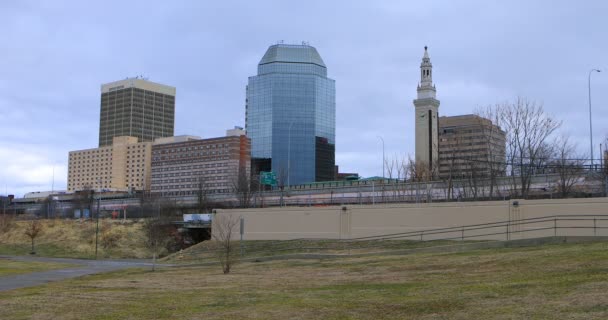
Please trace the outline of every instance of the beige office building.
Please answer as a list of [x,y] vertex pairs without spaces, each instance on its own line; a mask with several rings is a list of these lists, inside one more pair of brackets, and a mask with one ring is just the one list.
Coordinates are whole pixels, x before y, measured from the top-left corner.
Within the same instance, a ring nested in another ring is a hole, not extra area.
[[124,136],[137,137],[139,142],[151,142],[160,137],[170,137],[174,135],[175,102],[176,88],[156,83],[140,78],[127,78],[127,79],[102,85],[101,90],[100,124],[99,139],[99,147],[110,146],[113,142],[113,137]]
[[505,149],[505,133],[500,127],[495,125],[488,119],[471,114],[462,116],[439,117],[439,173],[441,178],[447,178],[451,176],[455,178],[469,177],[473,175],[479,177],[489,176],[492,172],[496,175],[504,175]]
[[180,196],[197,195],[200,190],[208,194],[216,194],[229,193],[233,191],[239,171],[243,171],[248,178],[250,173],[251,151],[251,142],[243,130],[230,129],[225,137],[202,139],[191,136],[184,136],[169,138],[157,139],[152,148],[152,168],[151,191],[156,194],[164,196]]
[[68,171],[68,191],[70,192],[88,189],[103,190],[101,189],[122,191],[131,190],[150,190],[150,175],[152,142],[139,142],[137,137],[122,136],[114,137],[112,145],[98,148],[74,151],[69,152]]

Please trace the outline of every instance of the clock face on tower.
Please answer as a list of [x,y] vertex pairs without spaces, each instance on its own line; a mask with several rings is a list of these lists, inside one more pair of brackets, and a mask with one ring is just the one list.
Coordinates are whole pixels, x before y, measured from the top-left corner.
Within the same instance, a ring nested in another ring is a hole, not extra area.
[[427,113],[424,112],[420,113],[419,117],[422,118],[423,118],[427,115],[425,114]]

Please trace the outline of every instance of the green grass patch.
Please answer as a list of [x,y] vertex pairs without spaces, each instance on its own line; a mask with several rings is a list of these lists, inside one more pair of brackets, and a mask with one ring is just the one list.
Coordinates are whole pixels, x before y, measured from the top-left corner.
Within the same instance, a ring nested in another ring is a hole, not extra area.
[[[449,241],[445,240],[427,241],[399,240],[377,240],[359,241],[327,240],[289,240],[283,241],[255,240],[235,241],[235,252],[240,258],[247,259],[262,257],[297,254],[338,254],[345,255],[376,252],[384,252],[441,246],[458,245],[466,243],[474,243],[479,241]],[[162,259],[164,262],[179,263],[187,263],[213,261],[217,259],[216,247],[212,241],[205,241],[194,246],[168,256]]]
[[[71,248],[54,244],[40,244],[35,246],[35,251],[37,256],[48,257],[71,258],[90,259],[94,258],[94,251],[90,252],[91,253],[72,250]],[[18,256],[29,255],[31,251],[31,245],[23,244],[25,245],[15,244],[0,244],[0,255],[14,255]]]
[[0,277],[21,274],[59,269],[74,267],[72,264],[44,262],[38,262],[20,261],[0,258]]

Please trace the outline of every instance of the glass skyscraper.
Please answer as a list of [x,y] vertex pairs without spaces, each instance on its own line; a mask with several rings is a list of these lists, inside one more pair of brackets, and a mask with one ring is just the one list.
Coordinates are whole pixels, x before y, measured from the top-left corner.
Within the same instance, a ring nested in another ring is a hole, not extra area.
[[321,57],[315,48],[306,44],[300,45],[277,44],[269,47],[259,63],[257,76],[250,77],[246,91],[246,124],[247,136],[251,138],[251,154],[255,171],[272,171],[276,174],[279,184],[294,185],[334,179],[335,157],[335,81],[327,77],[327,69]]

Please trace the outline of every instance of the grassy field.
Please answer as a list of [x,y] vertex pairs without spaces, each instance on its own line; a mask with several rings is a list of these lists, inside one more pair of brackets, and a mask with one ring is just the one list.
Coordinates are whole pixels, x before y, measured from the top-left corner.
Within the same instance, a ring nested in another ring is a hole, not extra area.
[[608,242],[571,245],[550,245],[529,248],[481,250],[455,254],[418,254],[402,256],[354,258],[337,260],[301,260],[238,264],[230,275],[223,275],[219,266],[169,268],[155,272],[139,269],[97,275],[31,288],[0,292],[0,319],[281,319],[608,319]]
[[[241,243],[237,241],[237,252],[240,257],[247,259],[261,257],[304,253],[323,254],[352,254],[390,251],[428,247],[456,245],[461,245],[467,243],[480,242],[478,241],[450,241],[446,240],[426,241],[398,240],[381,240],[359,241],[329,240],[293,240],[281,241],[255,240],[255,241],[242,241],[242,255],[241,252]],[[188,264],[213,260],[217,260],[217,245],[212,241],[205,241],[165,257],[161,261],[169,263],[181,263]]]
[[[44,229],[36,239],[35,252],[40,256],[55,257],[94,258],[96,225],[94,221],[67,220],[53,219],[51,220],[41,220]],[[109,220],[101,220],[99,226],[99,235],[98,244],[99,256],[105,258],[148,258],[153,256],[145,246],[145,235],[142,228],[144,223],[140,221],[131,221],[125,222]],[[26,221],[15,221],[7,232],[0,233],[0,254],[9,255],[28,255],[31,250],[30,240],[24,233],[27,223]]]
[[5,276],[10,276],[20,274],[58,269],[73,267],[75,265],[60,263],[52,263],[32,262],[28,262],[18,261],[0,258],[0,277]]

